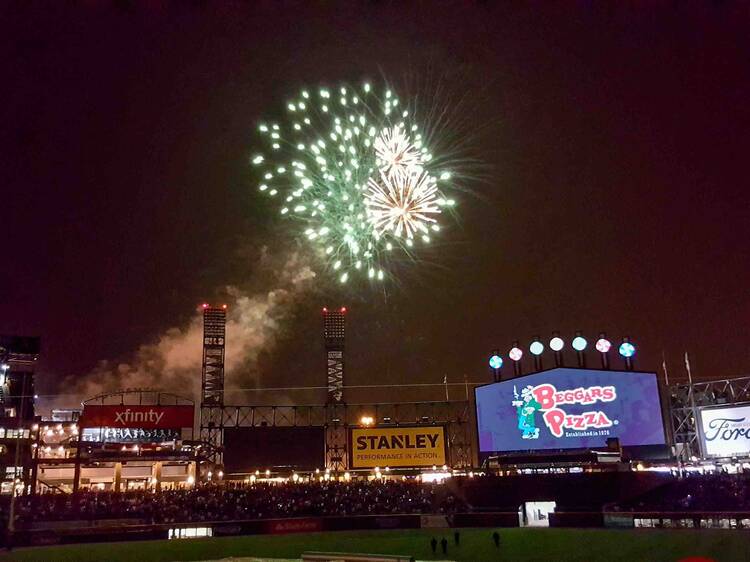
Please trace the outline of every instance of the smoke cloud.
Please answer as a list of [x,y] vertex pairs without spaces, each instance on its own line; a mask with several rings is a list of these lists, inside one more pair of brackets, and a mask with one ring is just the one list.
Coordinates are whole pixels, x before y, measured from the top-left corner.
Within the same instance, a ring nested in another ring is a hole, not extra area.
[[[227,310],[227,343],[225,361],[225,384],[227,392],[253,384],[254,370],[260,353],[272,348],[285,323],[285,319],[292,311],[292,306],[311,286],[315,274],[298,252],[288,256],[280,264],[264,250],[261,257],[261,268],[265,274],[263,282],[272,289],[250,291],[231,286],[225,287]],[[80,399],[87,399],[102,393],[135,388],[147,388],[158,389],[199,400],[201,375],[203,322],[200,308],[187,325],[168,329],[151,343],[141,345],[130,361],[116,364],[109,361],[101,361],[92,372],[83,377],[68,377],[61,386],[67,393],[54,402],[53,407],[77,407]]]

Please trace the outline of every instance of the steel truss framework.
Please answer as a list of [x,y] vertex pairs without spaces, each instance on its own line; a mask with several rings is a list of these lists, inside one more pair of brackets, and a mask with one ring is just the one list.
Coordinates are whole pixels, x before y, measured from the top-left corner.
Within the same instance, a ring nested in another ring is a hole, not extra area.
[[217,420],[211,417],[204,417],[204,406],[214,406],[221,407],[224,403],[224,370],[226,311],[225,307],[217,308],[204,305],[203,313],[204,325],[201,400],[200,439],[208,445],[209,457],[215,462],[219,462],[220,448],[223,441],[223,433],[217,424]]
[[342,307],[338,310],[323,309],[323,329],[326,354],[326,365],[328,396],[328,403],[340,403],[343,399],[344,377],[345,322],[346,309]]
[[684,462],[690,461],[692,457],[705,458],[701,447],[698,429],[699,410],[704,407],[736,404],[750,402],[750,377],[738,378],[673,385],[669,387],[670,413],[672,433],[676,446],[678,459]]
[[348,469],[348,428],[359,426],[361,417],[365,415],[374,417],[378,426],[385,427],[424,425],[441,425],[445,427],[450,465],[457,468],[473,466],[471,406],[469,401],[452,401],[448,402],[424,402],[361,404],[332,403],[325,405],[291,406],[214,406],[202,405],[201,410],[201,419],[212,420],[223,434],[223,429],[231,427],[251,427],[272,426],[276,427],[313,426],[325,428],[325,450],[326,468],[336,472]]

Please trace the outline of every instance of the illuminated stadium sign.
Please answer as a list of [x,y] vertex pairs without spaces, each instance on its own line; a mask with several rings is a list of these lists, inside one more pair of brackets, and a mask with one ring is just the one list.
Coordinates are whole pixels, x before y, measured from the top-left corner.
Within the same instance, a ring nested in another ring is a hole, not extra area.
[[722,457],[747,456],[750,452],[750,403],[739,406],[729,406],[706,408],[700,409],[700,430],[704,454],[711,457]]
[[392,467],[414,467],[440,465],[446,464],[446,452],[444,428],[440,426],[428,427],[370,428],[356,428],[350,430],[351,454],[351,468]]
[[140,405],[92,405],[86,404],[79,425],[83,427],[135,428],[146,429],[167,429],[193,427],[194,406],[190,405],[173,405],[169,406],[151,405],[144,406]]
[[177,440],[181,440],[181,431],[178,429],[160,429],[126,428],[99,427],[97,428],[83,428],[82,440],[86,442],[101,443],[157,443]]
[[476,388],[476,402],[480,453],[553,449],[577,449],[605,447],[607,438],[618,438],[622,446],[665,445],[665,437],[656,374],[644,373],[558,368]]

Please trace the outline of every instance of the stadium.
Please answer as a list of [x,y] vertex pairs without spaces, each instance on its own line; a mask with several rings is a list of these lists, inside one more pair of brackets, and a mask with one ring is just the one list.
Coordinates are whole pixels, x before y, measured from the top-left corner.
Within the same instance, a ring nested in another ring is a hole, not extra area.
[[3,90],[0,176],[3,261],[0,266],[0,562],[598,562],[750,562],[750,356],[748,352],[750,201],[746,164],[750,143],[749,2],[539,2],[331,0],[26,0],[0,3]]
[[[373,540],[378,555],[407,555],[440,547],[455,552],[461,541],[481,544],[473,556],[504,543],[513,544],[532,529],[546,527],[593,533],[588,541],[622,529],[686,529],[699,530],[744,529],[750,526],[748,475],[750,460],[745,419],[750,415],[750,378],[669,386],[653,372],[634,370],[635,346],[625,337],[616,349],[603,332],[593,346],[578,332],[568,348],[556,332],[546,346],[538,337],[527,346],[531,361],[524,362],[525,351],[515,341],[505,360],[497,351],[488,359],[493,382],[475,385],[465,401],[347,404],[345,357],[346,309],[323,309],[324,364],[328,401],[324,404],[268,405],[224,404],[224,360],[226,307],[204,306],[203,370],[201,403],[160,389],[131,389],[84,399],[81,410],[56,410],[48,420],[35,414],[33,388],[40,343],[37,338],[2,337],[6,423],[3,432],[4,515],[9,528],[6,537],[15,547],[110,541],[143,541],[235,537],[231,547],[252,554],[275,553],[253,540],[258,535],[299,535],[299,541],[282,543],[298,557],[322,541],[302,539],[325,532],[320,551],[347,540],[363,544],[380,533],[410,538],[384,550],[382,539]],[[433,535],[450,538],[450,546],[432,542]],[[512,362],[512,374],[501,370],[506,361]],[[598,358],[599,368],[585,366]]]

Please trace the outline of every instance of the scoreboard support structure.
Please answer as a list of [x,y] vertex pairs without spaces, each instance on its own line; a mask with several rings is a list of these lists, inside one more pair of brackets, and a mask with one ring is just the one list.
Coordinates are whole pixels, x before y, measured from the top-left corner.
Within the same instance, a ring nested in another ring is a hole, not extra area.
[[473,441],[472,402],[459,401],[358,404],[332,403],[321,405],[287,406],[256,406],[252,405],[238,406],[214,406],[204,405],[201,410],[206,419],[215,420],[220,432],[229,427],[300,426],[312,426],[325,427],[325,442],[320,444],[325,450],[325,467],[334,473],[348,470],[348,431],[350,427],[360,427],[362,416],[371,416],[376,422],[374,427],[425,426],[442,425],[445,429],[450,465],[455,468],[469,468],[476,464]]

